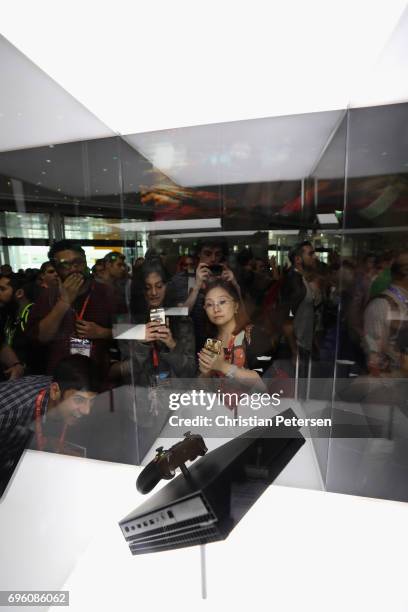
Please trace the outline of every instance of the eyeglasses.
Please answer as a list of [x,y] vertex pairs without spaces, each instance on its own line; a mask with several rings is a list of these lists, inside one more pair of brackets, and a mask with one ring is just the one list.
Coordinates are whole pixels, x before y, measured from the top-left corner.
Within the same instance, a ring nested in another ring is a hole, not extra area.
[[80,267],[84,265],[85,265],[85,259],[80,257],[70,260],[56,260],[55,263],[56,267],[68,270],[75,266],[76,267]]
[[204,304],[204,309],[214,309],[215,307],[219,308],[223,308],[224,307],[228,304],[234,302],[234,300],[225,298],[223,298],[218,301],[214,302],[210,301],[206,301]]

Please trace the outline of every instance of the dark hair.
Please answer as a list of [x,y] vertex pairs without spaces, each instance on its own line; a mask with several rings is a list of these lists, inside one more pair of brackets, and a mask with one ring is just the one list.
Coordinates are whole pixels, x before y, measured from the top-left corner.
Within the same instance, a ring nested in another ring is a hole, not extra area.
[[238,291],[235,286],[231,282],[223,280],[219,278],[213,280],[209,282],[204,292],[204,299],[210,290],[219,287],[225,290],[236,302],[240,303],[241,299]]
[[66,391],[72,389],[79,391],[99,392],[101,385],[101,380],[98,366],[94,360],[86,356],[78,354],[74,354],[62,359],[57,365],[53,374],[53,382],[58,383],[62,394]]
[[309,241],[302,241],[294,246],[289,252],[288,257],[292,265],[295,265],[295,258],[299,256],[301,257],[303,254],[303,249],[306,245],[311,247],[313,246],[311,242]]
[[390,271],[392,280],[398,280],[403,276],[404,276],[402,272],[402,265],[399,260],[400,256],[403,255],[408,255],[408,250],[404,249],[400,251],[399,251],[392,264],[390,268]]
[[396,340],[396,344],[400,352],[405,355],[408,355],[408,327],[405,325],[403,325],[399,332],[397,337]]
[[160,253],[156,248],[151,247],[146,250],[146,252],[144,258],[146,262],[157,261],[161,262]]
[[[149,309],[145,297],[145,285],[148,276],[153,273],[157,273],[161,278],[163,283],[167,284],[169,280],[169,275],[159,259],[147,259],[143,264],[134,270],[131,286],[131,301],[130,308],[134,322],[145,321],[147,313]],[[173,305],[174,301],[171,294],[166,287],[166,292],[163,306],[169,306]]]
[[176,272],[180,272],[183,271],[183,268],[186,264],[187,258],[192,259],[194,267],[196,267],[197,263],[196,259],[194,255],[187,254],[179,257],[176,266]]
[[0,273],[0,279],[4,278],[8,280],[9,284],[12,288],[14,293],[18,290],[24,286],[25,280],[24,276],[21,275],[17,273],[6,274],[4,273]]
[[167,272],[161,263],[160,259],[149,259],[143,263],[143,264],[140,268],[141,279],[144,285],[146,281],[148,276],[153,273],[157,273],[162,279],[165,284],[169,281],[169,277]]
[[44,274],[44,273],[47,269],[48,268],[55,268],[54,263],[53,265],[52,261],[43,261],[45,262],[41,264],[40,270],[40,274]]
[[196,251],[198,256],[201,251],[204,247],[217,248],[221,248],[224,259],[228,254],[228,244],[224,241],[215,239],[207,238],[202,238],[197,244]]
[[105,262],[104,258],[100,258],[100,259],[95,260],[95,262],[91,269],[91,272],[94,276],[96,271],[97,266],[102,266],[104,270],[105,268]]
[[50,261],[54,260],[57,253],[66,250],[70,250],[75,252],[79,254],[85,258],[86,254],[83,248],[77,243],[73,241],[64,239],[56,242],[52,245],[48,253],[48,257]]
[[23,290],[27,299],[30,301],[34,301],[34,285],[32,280],[23,274],[15,273],[10,274],[0,274],[0,278],[5,278],[9,280],[9,284],[13,290],[13,294],[20,290]]
[[[238,291],[234,285],[231,282],[220,279],[215,279],[209,282],[204,292],[204,300],[209,292],[213,289],[220,288],[227,292],[231,296],[233,300],[239,304],[239,310],[236,318],[237,322],[236,328],[233,333],[236,334],[248,324],[249,320],[245,308]],[[215,335],[216,326],[210,322],[206,314],[207,322],[206,331],[211,335]]]
[[42,263],[40,269],[40,273],[42,273],[42,274],[46,271],[48,267],[54,267],[54,264],[50,261],[49,260]]
[[236,260],[237,258],[237,262],[240,266],[244,266],[246,265],[254,258],[253,253],[251,248],[243,248],[238,254]]

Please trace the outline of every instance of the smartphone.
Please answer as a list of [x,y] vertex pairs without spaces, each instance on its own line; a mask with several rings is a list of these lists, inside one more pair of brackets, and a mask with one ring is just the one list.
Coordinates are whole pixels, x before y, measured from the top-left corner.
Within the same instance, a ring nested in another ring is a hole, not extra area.
[[222,344],[221,340],[207,338],[204,347],[215,354],[220,354],[221,350]]
[[160,323],[160,325],[166,325],[166,321],[165,310],[164,308],[159,308],[155,309],[151,309],[150,312],[150,321],[152,322],[154,321]]

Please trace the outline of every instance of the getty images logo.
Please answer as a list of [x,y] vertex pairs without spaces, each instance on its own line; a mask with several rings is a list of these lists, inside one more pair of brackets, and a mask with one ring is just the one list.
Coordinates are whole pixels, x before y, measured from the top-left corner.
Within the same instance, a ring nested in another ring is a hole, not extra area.
[[265,393],[228,393],[218,390],[214,393],[205,392],[204,390],[192,390],[192,391],[181,393],[171,393],[169,396],[169,409],[174,411],[182,407],[200,407],[210,412],[216,405],[229,405],[233,402],[240,405],[249,407],[253,410],[258,410],[263,407],[276,407],[280,405],[281,401],[281,393],[275,393],[271,394]]

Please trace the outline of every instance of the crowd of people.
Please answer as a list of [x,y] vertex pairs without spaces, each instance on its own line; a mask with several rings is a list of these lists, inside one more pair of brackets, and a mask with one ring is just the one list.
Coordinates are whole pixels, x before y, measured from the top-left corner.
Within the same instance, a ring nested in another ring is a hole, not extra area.
[[[164,256],[150,249],[130,267],[122,252],[111,252],[88,269],[84,248],[71,241],[54,242],[41,268],[15,272],[9,264],[0,266],[0,431],[11,424],[9,395],[29,397],[34,417],[39,390],[46,389],[44,406],[53,404],[57,384],[61,401],[66,390],[73,396],[107,390],[126,384],[147,388],[149,401],[153,401],[151,391],[172,379],[215,378],[233,380],[252,389],[275,377],[332,377],[338,363],[351,363],[355,374],[377,378],[405,376],[408,350],[408,251],[367,254],[359,261],[342,258],[334,251],[329,252],[327,262],[320,261],[311,242],[303,241],[290,249],[288,265],[279,267],[274,258],[255,258],[250,248],[243,248],[233,259],[225,243],[204,238],[194,252],[180,257],[173,271]],[[115,340],[115,323],[139,325],[143,332],[137,340]],[[83,413],[72,400],[62,412],[66,423]],[[90,362],[96,371],[86,374]]]
[[[326,264],[319,260],[311,242],[305,241],[294,246],[289,253],[289,264],[284,268],[277,266],[274,258],[255,258],[248,247],[238,253],[232,266],[226,243],[207,240],[201,243],[194,254],[179,257],[174,274],[170,273],[164,257],[150,249],[143,258],[136,259],[131,271],[122,253],[112,252],[96,262],[90,271],[83,248],[72,241],[57,241],[49,250],[49,260],[38,269],[14,272],[9,264],[0,266],[0,360],[2,381],[29,375],[52,375],[58,362],[71,354],[80,353],[95,360],[106,385],[119,380],[131,369],[133,377],[146,377],[145,361],[153,362],[166,363],[173,375],[188,378],[202,373],[206,337],[220,338],[225,355],[243,331],[245,338],[253,336],[259,354],[271,356],[271,364],[289,369],[298,362],[301,368],[311,356],[333,367],[335,358],[352,360],[358,369],[374,376],[383,375],[400,366],[399,337],[405,326],[408,305],[408,252],[367,254],[358,263],[349,259],[341,260],[337,252],[330,252]],[[126,347],[115,342],[112,330],[117,321],[146,324],[144,339]],[[150,310],[183,306],[187,316],[172,316],[160,324],[150,318]],[[232,306],[237,310],[228,325],[224,320]]]

